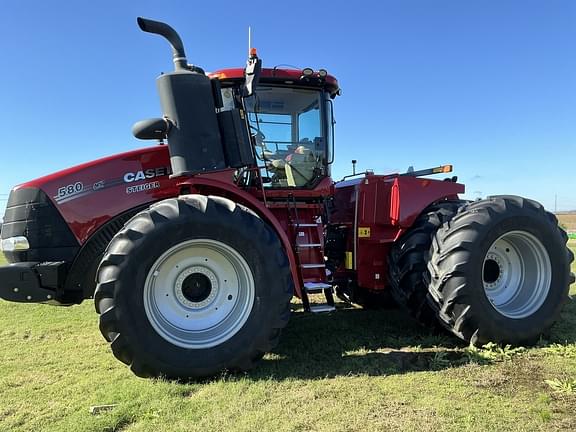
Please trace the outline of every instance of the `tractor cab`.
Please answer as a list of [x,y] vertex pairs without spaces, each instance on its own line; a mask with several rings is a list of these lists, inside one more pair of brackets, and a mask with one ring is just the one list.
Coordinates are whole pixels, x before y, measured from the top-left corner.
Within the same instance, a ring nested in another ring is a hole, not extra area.
[[207,75],[202,68],[188,64],[181,39],[172,28],[163,23],[139,18],[138,23],[142,30],[163,36],[171,45],[175,70],[158,76],[157,83],[164,117],[138,122],[133,128],[134,136],[144,139],[168,139],[172,177],[186,178],[235,169],[236,186],[258,187],[262,189],[315,189],[324,180],[329,181],[333,142],[333,118],[331,100],[340,93],[337,81],[323,69],[264,69],[253,47],[250,52],[246,68],[226,69]]
[[[333,120],[332,100],[339,92],[337,81],[324,70],[316,72],[308,68],[303,70],[291,69],[262,69],[258,86],[254,89],[253,94],[243,100],[253,145],[255,161],[265,188],[313,188],[324,178],[330,176],[330,165],[333,159]],[[225,69],[211,75],[221,81],[222,90],[223,110],[232,110],[237,107],[238,96],[245,81],[244,69]]]

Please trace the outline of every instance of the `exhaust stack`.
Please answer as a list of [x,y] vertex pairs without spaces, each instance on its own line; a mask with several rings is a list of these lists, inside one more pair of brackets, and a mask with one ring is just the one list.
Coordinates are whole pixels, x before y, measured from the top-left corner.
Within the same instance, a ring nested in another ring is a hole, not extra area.
[[170,126],[167,130],[167,137],[172,169],[172,177],[195,174],[226,168],[222,141],[220,133],[211,81],[200,68],[188,66],[182,40],[175,30],[167,24],[139,17],[137,21],[140,28],[145,32],[157,34],[164,37],[171,44],[175,70],[161,75],[157,79],[157,86],[160,98],[164,118],[169,122]]
[[188,64],[183,44],[181,39],[177,32],[170,26],[161,22],[148,19],[142,17],[138,17],[137,20],[138,25],[142,31],[159,35],[164,37],[168,41],[171,46],[173,54],[173,61],[175,65],[175,70],[188,69]]

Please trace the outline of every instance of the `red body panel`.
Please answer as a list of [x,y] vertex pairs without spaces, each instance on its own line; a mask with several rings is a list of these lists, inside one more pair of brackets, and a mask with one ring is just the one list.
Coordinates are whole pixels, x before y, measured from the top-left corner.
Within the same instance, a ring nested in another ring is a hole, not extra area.
[[384,289],[387,284],[388,263],[387,259],[392,243],[410,227],[421,212],[432,203],[444,199],[456,199],[458,194],[464,192],[464,186],[457,183],[406,176],[385,176],[369,175],[362,178],[336,185],[334,208],[331,218],[332,223],[346,225],[349,231],[347,250],[353,254],[353,269],[339,269],[342,277],[351,271],[356,273],[357,282],[360,287],[376,290]]
[[[252,209],[276,230],[286,250],[294,278],[297,296],[301,296],[302,283],[308,281],[320,281],[325,279],[324,269],[319,267],[302,269],[303,264],[323,263],[323,247],[322,224],[317,222],[325,209],[320,202],[306,202],[311,198],[326,198],[334,196],[334,208],[330,222],[349,226],[348,250],[353,252],[354,269],[340,269],[342,273],[355,272],[358,286],[377,290],[386,288],[387,256],[391,245],[414,221],[424,208],[438,200],[455,197],[464,191],[464,186],[456,183],[405,176],[383,176],[371,175],[334,186],[331,179],[325,178],[312,190],[266,190],[266,202],[263,190],[259,188],[240,189],[233,181],[234,170],[231,169],[175,179],[169,177],[170,164],[167,146],[158,145],[97,160],[49,175],[18,186],[40,188],[51,198],[81,244],[85,243],[98,228],[113,217],[129,210],[184,193],[197,193],[227,197]],[[358,228],[369,228],[369,236],[358,237]],[[321,244],[317,247],[300,248],[301,244]],[[309,225],[308,229],[298,229],[297,224]]]
[[[262,191],[258,189],[242,190],[233,183],[233,174],[235,170],[225,170],[198,175],[190,178],[170,179],[169,174],[169,155],[167,146],[158,146],[142,149],[107,157],[61,171],[17,186],[17,188],[34,187],[39,188],[45,192],[55,204],[80,244],[84,244],[99,227],[115,216],[134,208],[147,205],[160,200],[178,196],[185,187],[191,193],[199,193],[227,197],[250,208],[275,228],[285,247],[292,270],[297,275],[298,262],[293,249],[290,234],[291,230],[288,216],[284,205],[283,211],[277,208],[269,209],[257,197],[262,197]],[[59,196],[59,189],[82,183],[82,190],[63,196]],[[321,195],[329,195],[333,183],[325,181],[318,186]],[[317,210],[309,215],[302,213],[301,217],[305,217],[304,222],[310,222],[319,215]],[[299,278],[295,277],[296,294],[300,297],[301,287]],[[299,191],[304,196],[309,196],[312,191]],[[141,188],[151,183],[153,187]]]
[[[178,195],[176,181],[169,178],[170,164],[167,146],[157,145],[157,146],[128,152],[104,158],[64,170],[17,186],[17,188],[36,187],[44,191],[54,203],[70,227],[78,241],[83,244],[98,227],[113,217],[130,209],[160,200]],[[59,195],[59,189],[82,183],[82,190],[78,193]],[[140,191],[129,190],[128,188],[149,184],[154,183],[151,188]],[[128,177],[129,183],[123,178],[129,173]],[[135,179],[143,176],[137,173],[143,173],[144,179]]]

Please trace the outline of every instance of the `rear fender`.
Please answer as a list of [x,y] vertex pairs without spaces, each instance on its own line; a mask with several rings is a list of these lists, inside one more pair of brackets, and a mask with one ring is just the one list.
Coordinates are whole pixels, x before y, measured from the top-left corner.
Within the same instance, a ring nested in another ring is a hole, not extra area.
[[411,227],[417,218],[427,207],[436,202],[447,199],[458,199],[458,194],[464,193],[465,189],[464,185],[448,181],[440,181],[431,179],[406,176],[396,177],[392,186],[390,205],[390,215],[392,224],[404,229]]

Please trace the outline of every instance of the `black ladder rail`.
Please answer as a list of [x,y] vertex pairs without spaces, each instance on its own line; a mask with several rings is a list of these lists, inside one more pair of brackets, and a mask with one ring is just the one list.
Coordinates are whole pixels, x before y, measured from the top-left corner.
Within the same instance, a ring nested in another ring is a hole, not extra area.
[[[299,269],[299,275],[303,283],[302,298],[301,298],[305,311],[316,312],[329,312],[335,310],[335,305],[333,293],[333,286],[324,280],[320,282],[303,282],[304,278],[302,274],[302,270],[316,268],[326,268],[322,255],[318,258],[321,262],[309,263],[301,263],[300,249],[319,248],[318,255],[320,255],[322,244],[318,231],[319,223],[300,223],[298,212],[297,205],[293,196],[291,196],[292,200],[288,199],[289,220],[294,231],[293,241],[293,245],[296,252]],[[311,306],[308,294],[320,293],[321,291],[326,299],[326,303]],[[307,239],[308,243],[298,243],[299,233],[300,227],[308,231]],[[293,210],[294,218],[292,218],[292,208]]]

